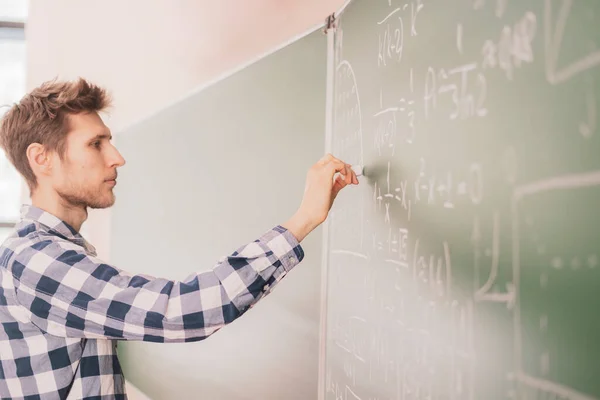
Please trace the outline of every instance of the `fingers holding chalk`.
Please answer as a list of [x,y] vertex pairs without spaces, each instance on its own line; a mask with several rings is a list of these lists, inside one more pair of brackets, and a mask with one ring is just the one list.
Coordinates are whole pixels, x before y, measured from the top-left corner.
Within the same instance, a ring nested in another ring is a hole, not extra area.
[[344,175],[344,178],[348,184],[350,183],[354,184],[358,184],[359,182],[357,177],[361,176],[364,174],[364,170],[362,166],[358,165],[352,165],[347,164],[347,167],[346,174],[342,173],[340,174]]
[[363,166],[359,165],[354,165],[350,168],[353,170],[357,177],[362,176],[363,174]]
[[340,171],[334,175],[334,181],[337,181],[338,175],[342,182],[346,184],[343,186],[350,184],[360,184],[357,177],[364,176],[364,167],[360,165],[355,165],[345,164],[344,170]]

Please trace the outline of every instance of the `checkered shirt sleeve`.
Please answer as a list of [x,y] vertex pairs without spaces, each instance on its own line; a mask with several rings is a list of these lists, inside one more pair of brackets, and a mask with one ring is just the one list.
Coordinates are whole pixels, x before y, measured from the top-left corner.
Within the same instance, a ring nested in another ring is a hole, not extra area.
[[202,340],[237,318],[272,289],[275,284],[304,258],[303,250],[293,235],[283,227],[277,226],[259,238],[220,260],[211,270],[193,274],[181,281],[129,274],[88,254],[79,246],[39,235],[39,239],[16,251],[10,264],[17,301],[26,309],[33,324],[52,335],[75,338],[101,338],[158,342],[185,342]]

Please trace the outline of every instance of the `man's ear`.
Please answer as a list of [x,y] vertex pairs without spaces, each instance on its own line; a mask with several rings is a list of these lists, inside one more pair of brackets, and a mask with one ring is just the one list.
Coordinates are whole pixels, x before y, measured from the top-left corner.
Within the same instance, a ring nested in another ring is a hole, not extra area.
[[35,175],[50,175],[52,168],[52,161],[51,156],[47,150],[42,144],[38,143],[33,143],[28,146],[26,153],[29,163]]

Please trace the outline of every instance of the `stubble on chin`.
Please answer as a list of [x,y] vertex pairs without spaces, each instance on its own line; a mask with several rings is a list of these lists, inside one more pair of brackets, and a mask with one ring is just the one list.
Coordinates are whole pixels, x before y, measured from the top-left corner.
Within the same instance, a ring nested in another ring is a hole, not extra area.
[[116,197],[111,189],[109,194],[101,193],[101,189],[95,192],[91,191],[80,191],[74,190],[69,192],[65,191],[57,191],[57,192],[64,202],[70,206],[77,208],[81,208],[102,209],[111,207],[115,203]]

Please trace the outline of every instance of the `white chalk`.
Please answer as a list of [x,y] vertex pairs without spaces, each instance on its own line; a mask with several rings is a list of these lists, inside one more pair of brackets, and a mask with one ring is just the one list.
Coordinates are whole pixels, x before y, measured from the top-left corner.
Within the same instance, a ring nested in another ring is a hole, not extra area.
[[359,165],[353,165],[351,168],[355,173],[357,177],[362,176],[363,174],[363,167]]

